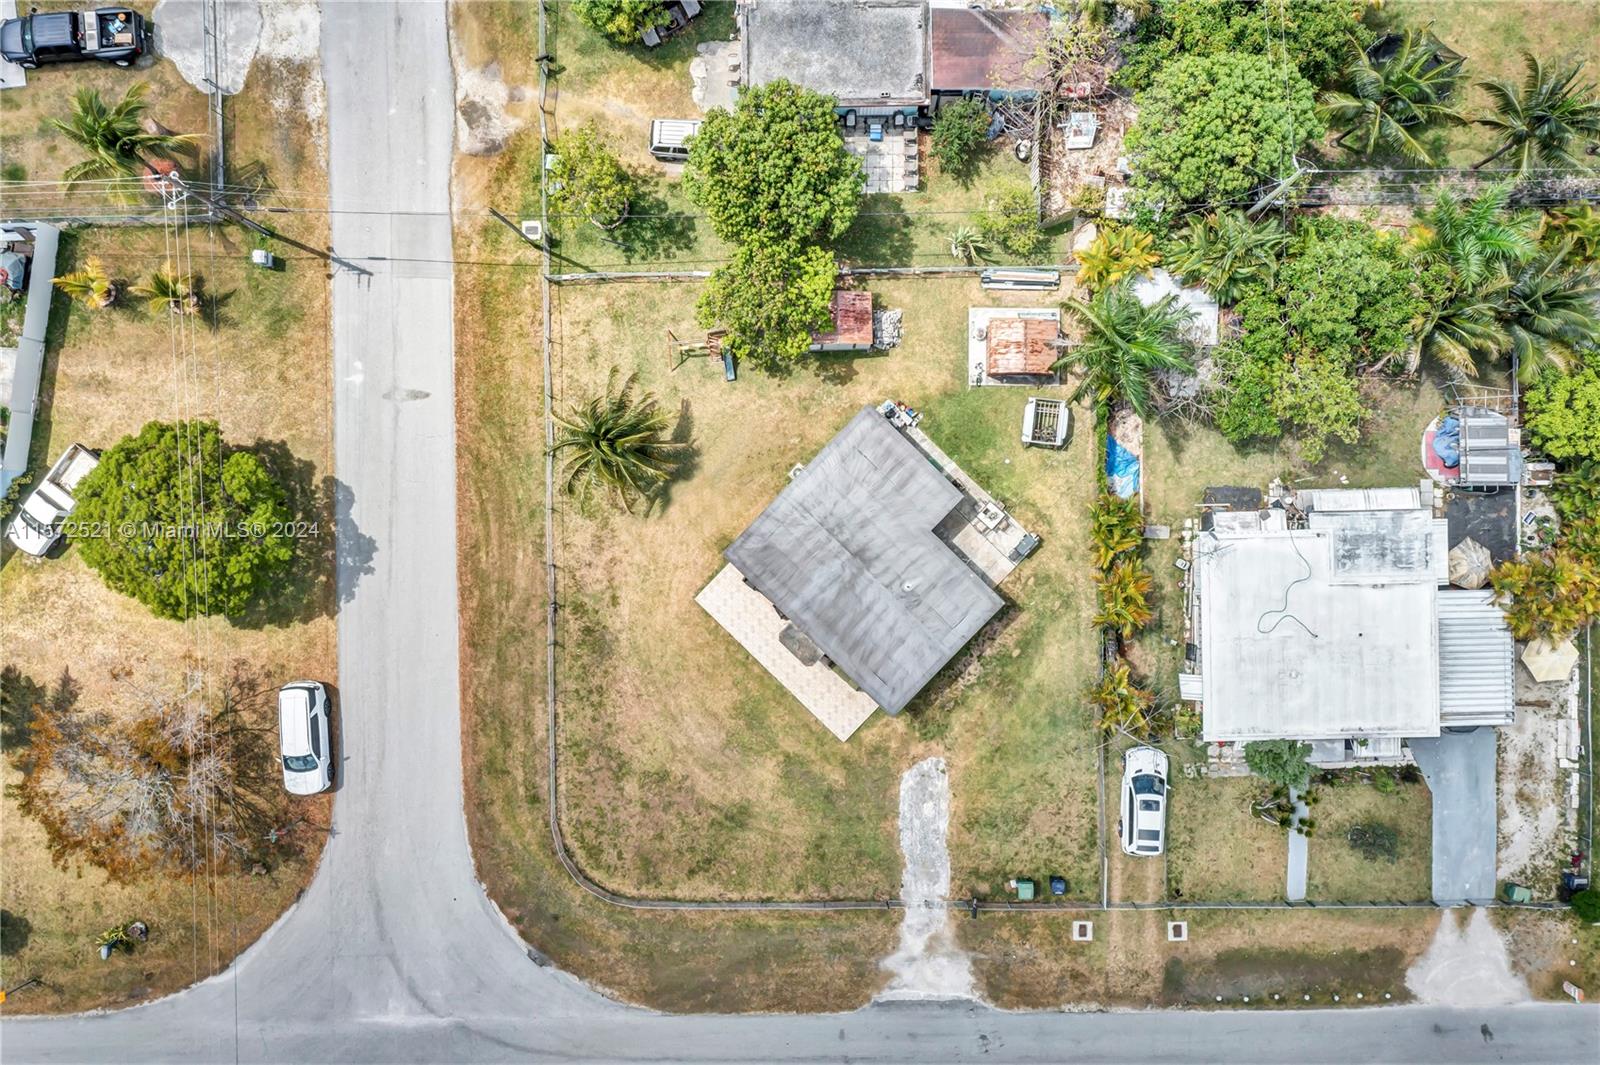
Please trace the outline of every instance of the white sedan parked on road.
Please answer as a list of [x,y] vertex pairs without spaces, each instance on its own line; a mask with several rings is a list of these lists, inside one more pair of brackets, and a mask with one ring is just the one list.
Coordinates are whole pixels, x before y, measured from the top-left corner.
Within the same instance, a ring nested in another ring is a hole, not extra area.
[[332,784],[332,761],[330,745],[329,702],[325,687],[317,681],[300,681],[283,686],[278,693],[279,726],[282,769],[286,790],[295,795],[312,795],[326,790]]
[[1126,751],[1123,766],[1121,816],[1119,823],[1119,834],[1123,851],[1132,856],[1154,856],[1162,853],[1164,846],[1167,788],[1168,759],[1165,753],[1153,747],[1139,746]]

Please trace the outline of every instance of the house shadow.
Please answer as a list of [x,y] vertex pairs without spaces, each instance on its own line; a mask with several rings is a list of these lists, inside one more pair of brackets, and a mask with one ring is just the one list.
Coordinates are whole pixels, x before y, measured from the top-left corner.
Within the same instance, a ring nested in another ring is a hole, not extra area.
[[276,627],[334,614],[339,606],[350,601],[361,578],[373,572],[377,542],[357,527],[352,516],[354,497],[350,488],[332,476],[317,476],[315,463],[295,456],[285,441],[258,440],[247,449],[259,457],[285,491],[294,553],[283,578],[261,595],[232,623],[243,628]]

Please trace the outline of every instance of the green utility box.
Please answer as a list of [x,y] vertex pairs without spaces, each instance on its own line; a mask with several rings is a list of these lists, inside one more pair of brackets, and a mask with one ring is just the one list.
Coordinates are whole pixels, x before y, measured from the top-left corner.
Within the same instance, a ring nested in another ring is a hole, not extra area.
[[1036,885],[1033,879],[1027,878],[1017,878],[1016,885],[1017,900],[1022,902],[1033,901],[1036,895]]

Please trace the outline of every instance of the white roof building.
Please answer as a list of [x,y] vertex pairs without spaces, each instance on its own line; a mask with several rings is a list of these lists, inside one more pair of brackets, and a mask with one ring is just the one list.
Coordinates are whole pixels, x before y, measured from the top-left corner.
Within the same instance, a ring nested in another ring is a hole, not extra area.
[[1301,491],[1286,508],[1218,513],[1194,542],[1192,618],[1199,654],[1198,673],[1187,676],[1183,691],[1201,703],[1205,741],[1293,739],[1325,745],[1332,741],[1396,744],[1400,738],[1439,736],[1441,727],[1506,723],[1512,719],[1512,639],[1491,593],[1448,588],[1448,530],[1416,488],[1408,489]]
[[1202,286],[1182,286],[1170,272],[1157,268],[1143,275],[1133,282],[1133,292],[1144,306],[1149,307],[1169,295],[1175,296],[1177,306],[1190,312],[1192,317],[1184,330],[1187,339],[1199,346],[1215,346],[1219,339],[1219,304]]

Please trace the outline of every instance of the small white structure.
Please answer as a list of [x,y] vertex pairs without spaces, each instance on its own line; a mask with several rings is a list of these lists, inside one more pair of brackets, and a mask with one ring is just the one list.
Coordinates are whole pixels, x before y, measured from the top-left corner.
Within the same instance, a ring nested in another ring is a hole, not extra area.
[[1094,112],[1084,111],[1075,111],[1070,113],[1068,120],[1059,126],[1065,131],[1065,147],[1069,150],[1086,150],[1094,147],[1100,123],[1098,117]]
[[45,339],[53,293],[59,234],[58,228],[41,223],[0,226],[0,250],[18,251],[29,259],[23,323],[17,346],[0,350],[0,360],[10,368],[10,387],[0,399],[10,409],[10,420],[0,467],[0,494],[27,469],[45,351]]
[[1038,397],[1029,397],[1024,411],[1021,440],[1024,445],[1052,448],[1059,448],[1066,442],[1070,426],[1070,410],[1064,400]]
[[1136,279],[1133,288],[1134,294],[1145,307],[1152,306],[1168,296],[1174,296],[1177,305],[1190,313],[1191,317],[1183,331],[1186,338],[1195,344],[1204,347],[1216,346],[1219,339],[1219,305],[1204,288],[1197,286],[1182,286],[1176,278],[1166,270],[1158,268]]

